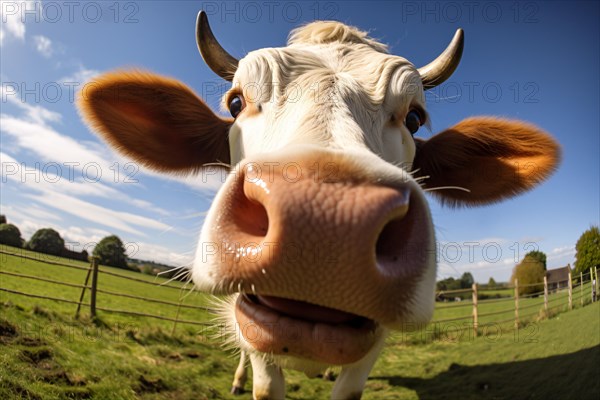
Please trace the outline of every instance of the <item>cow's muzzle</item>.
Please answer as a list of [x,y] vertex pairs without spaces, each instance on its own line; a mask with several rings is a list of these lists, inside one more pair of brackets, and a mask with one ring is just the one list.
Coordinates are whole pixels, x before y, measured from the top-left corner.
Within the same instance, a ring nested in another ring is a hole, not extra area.
[[[363,338],[373,332],[373,324],[397,324],[415,317],[415,306],[421,314],[429,305],[414,305],[424,277],[435,268],[432,228],[428,210],[420,188],[407,174],[398,169],[395,175],[388,169],[379,171],[372,165],[341,154],[316,155],[309,153],[284,162],[268,159],[242,162],[225,186],[216,204],[220,211],[214,217],[206,237],[212,238],[214,246],[206,262],[215,267],[219,282],[213,288],[225,293],[238,291],[247,294],[238,299],[236,314],[239,323],[253,323],[276,323],[287,324],[288,335],[294,320],[314,324],[297,329],[305,335],[317,326],[330,325],[345,329],[350,337],[362,332]],[[259,347],[278,354],[296,347],[282,344],[278,337],[276,348],[259,341]],[[322,352],[306,352],[306,346],[299,346],[301,355],[308,357]],[[371,339],[358,346],[362,355]],[[427,289],[432,298],[432,287]]]

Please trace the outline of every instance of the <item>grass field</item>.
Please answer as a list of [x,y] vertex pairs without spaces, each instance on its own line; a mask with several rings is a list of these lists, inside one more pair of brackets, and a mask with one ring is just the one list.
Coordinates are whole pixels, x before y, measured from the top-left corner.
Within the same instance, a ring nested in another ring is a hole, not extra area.
[[[98,288],[112,292],[130,294],[179,304],[201,306],[210,306],[209,297],[201,293],[191,291],[179,282],[172,282],[168,285],[180,288],[166,288],[158,286],[165,283],[164,279],[125,270],[102,266],[98,278]],[[0,250],[33,257],[40,261],[35,261],[0,253],[1,271],[23,274],[73,284],[84,284],[87,271],[62,267],[44,263],[47,261],[58,262],[88,268],[89,264],[0,245]],[[6,275],[0,275],[3,287],[27,293],[31,293],[77,301],[82,290],[75,287],[61,286],[45,282]],[[97,293],[98,307],[153,314],[173,318],[177,315],[177,307],[102,293]],[[179,311],[179,320],[208,321],[211,317],[202,310],[182,307]],[[108,324],[123,323],[131,323],[130,317],[114,313],[103,313],[101,319]],[[52,301],[52,310],[74,316],[76,305]],[[147,319],[153,326],[165,328],[174,326],[172,322],[155,319]],[[21,297],[18,303],[28,308],[40,303],[40,300]],[[102,273],[102,270],[146,281],[154,285],[124,279]],[[90,303],[90,291],[86,290],[83,302]],[[88,307],[82,309],[83,316],[89,314]],[[183,330],[191,326],[180,325]],[[192,326],[195,331],[199,328]]]
[[[94,323],[87,318],[73,319],[75,305],[37,299],[0,292],[0,399],[86,399],[234,399],[228,392],[237,358],[224,350],[216,339],[211,339],[201,326],[179,325],[172,335],[173,322],[99,312],[100,322]],[[580,308],[578,299],[575,310],[558,314],[548,320],[533,321],[518,331],[488,330],[481,337],[434,334],[431,327],[419,332],[393,335],[371,374],[363,399],[597,399],[600,395],[598,368],[600,364],[600,302]],[[11,271],[81,284],[85,277],[85,271],[65,269],[34,261],[23,261],[16,257],[0,255],[0,271]],[[113,290],[177,302],[189,292],[150,286],[100,274],[99,287],[109,286]],[[307,377],[297,372],[286,372],[288,399],[326,399],[333,383]],[[77,299],[81,290],[0,274],[0,286],[30,293],[39,293],[69,299]],[[98,305],[173,316],[176,307],[99,294]],[[467,301],[465,307],[446,307],[460,303],[440,304],[434,318],[441,319],[471,314],[472,309]],[[500,311],[514,305],[514,300],[480,304],[480,312]],[[204,311],[182,309],[180,318],[207,322],[210,318]],[[184,304],[207,305],[207,297],[193,293],[185,298]],[[534,306],[526,310],[538,314],[544,298],[524,299]],[[565,302],[565,292],[551,296],[551,305]],[[144,276],[132,273],[137,279]]]

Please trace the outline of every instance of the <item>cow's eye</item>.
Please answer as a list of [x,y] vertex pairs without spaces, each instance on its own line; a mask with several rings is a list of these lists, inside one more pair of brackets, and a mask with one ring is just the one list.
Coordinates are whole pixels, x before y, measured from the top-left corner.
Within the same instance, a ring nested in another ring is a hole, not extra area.
[[418,111],[414,110],[411,110],[407,115],[405,120],[405,124],[410,133],[413,135],[417,132],[422,124],[421,117]]
[[231,112],[232,117],[236,118],[239,114],[245,107],[246,106],[245,101],[242,95],[239,94],[234,96],[229,100],[229,105],[228,103],[230,114]]

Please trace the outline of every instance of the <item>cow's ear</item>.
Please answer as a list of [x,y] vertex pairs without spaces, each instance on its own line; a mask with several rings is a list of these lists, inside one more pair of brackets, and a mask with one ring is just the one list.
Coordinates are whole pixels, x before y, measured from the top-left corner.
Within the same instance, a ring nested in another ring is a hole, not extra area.
[[528,190],[546,179],[558,166],[561,156],[560,146],[547,134],[535,126],[523,122],[487,117],[465,119],[455,126],[440,133],[427,140],[418,140],[416,155],[413,168],[416,177],[422,177],[422,183],[425,189],[430,189],[432,194],[440,199],[443,204],[454,206],[473,206],[493,203]]
[[78,97],[78,105],[83,118],[114,148],[148,167],[162,172],[185,173],[196,171],[208,163],[230,163],[228,139],[228,130],[232,121],[220,118],[189,88],[179,81],[147,72],[135,71],[118,71],[105,74],[95,78],[84,86]]

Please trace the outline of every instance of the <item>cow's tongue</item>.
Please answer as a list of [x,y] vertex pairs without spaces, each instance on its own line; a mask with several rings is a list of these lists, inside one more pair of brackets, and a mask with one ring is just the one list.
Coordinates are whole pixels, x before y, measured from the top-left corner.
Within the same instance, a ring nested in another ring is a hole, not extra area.
[[334,324],[339,324],[348,322],[357,318],[356,315],[333,309],[299,301],[276,297],[268,296],[256,296],[259,302],[264,305],[279,312],[295,318],[316,322],[322,322]]

